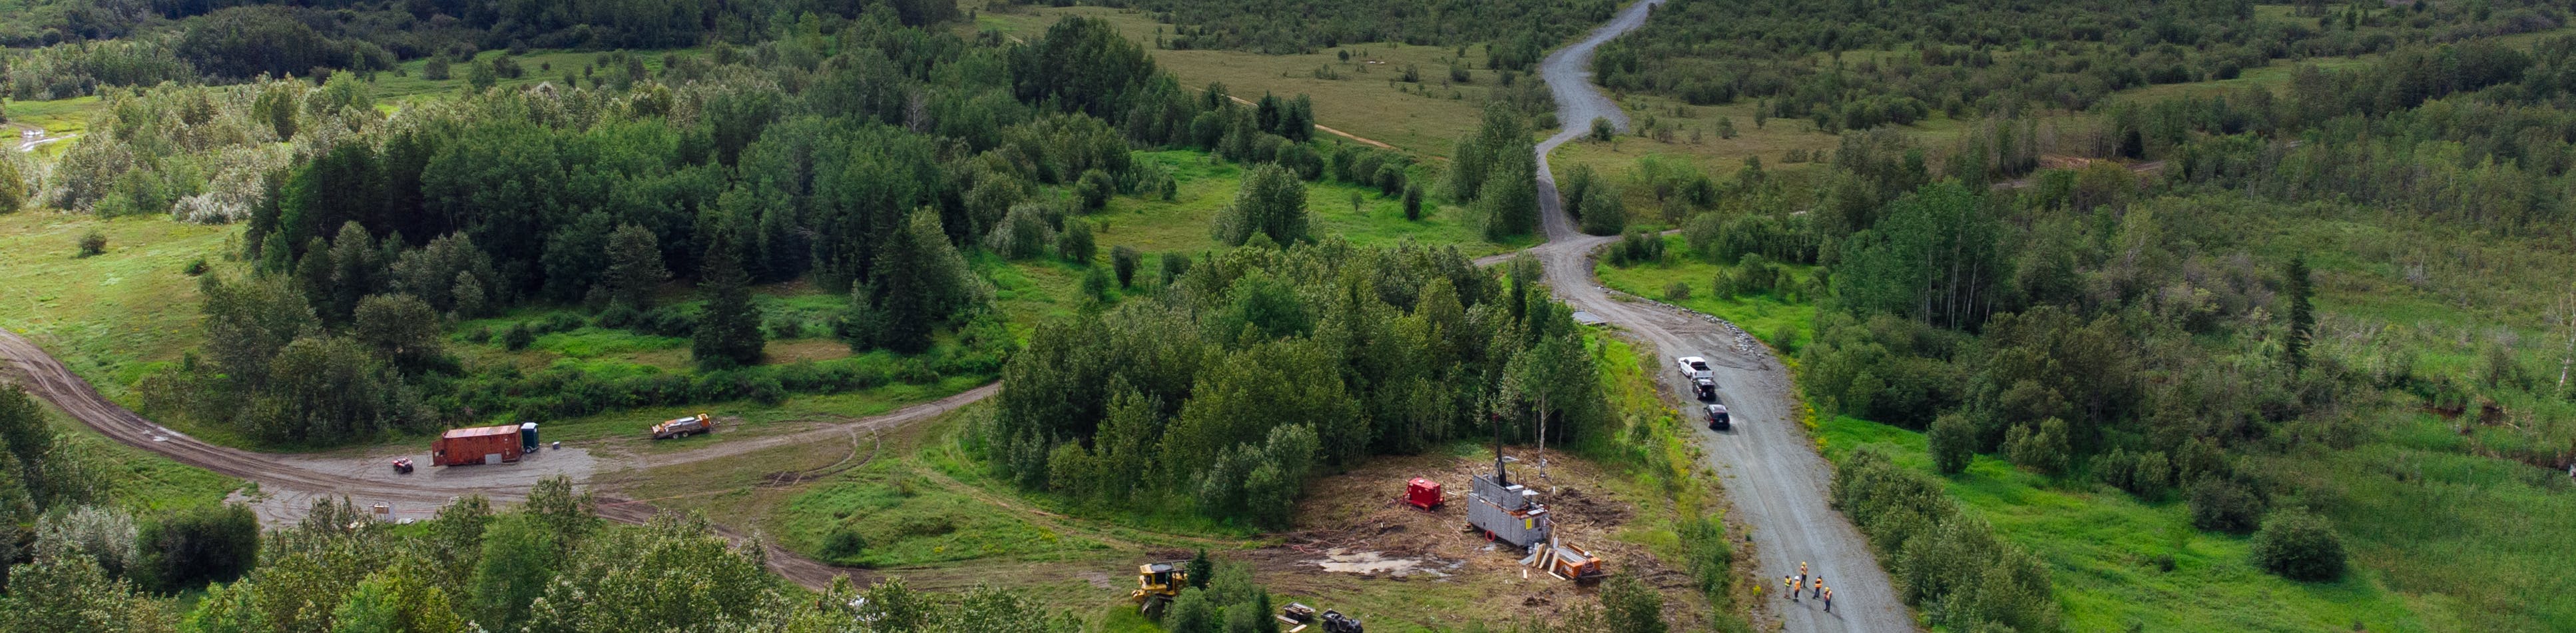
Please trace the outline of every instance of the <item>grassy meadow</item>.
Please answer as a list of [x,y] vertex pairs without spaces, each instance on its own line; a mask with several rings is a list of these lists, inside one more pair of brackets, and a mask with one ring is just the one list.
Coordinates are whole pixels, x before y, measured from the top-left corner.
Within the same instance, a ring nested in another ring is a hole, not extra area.
[[[2099,486],[2053,482],[1990,456],[1979,456],[1964,474],[1946,480],[1948,491],[1972,514],[1996,526],[2001,534],[2048,563],[2069,631],[2156,630],[2229,631],[2465,631],[2464,622],[2435,601],[2422,600],[2393,591],[2386,576],[2365,561],[2341,582],[2305,583],[2282,580],[2253,565],[2247,552],[2249,538],[2195,531],[2183,502],[2141,503],[2123,491]],[[1923,433],[1837,415],[1822,420],[1816,438],[1829,459],[1865,448],[1883,451],[1902,465],[1929,471],[1931,465]]]
[[[1662,261],[1621,267],[1598,261],[1594,271],[1604,286],[1633,295],[1663,301],[1726,319],[1775,349],[1793,350],[1813,338],[1813,318],[1817,309],[1808,299],[1779,291],[1727,298],[1716,297],[1713,291],[1717,275],[1737,266],[1712,264],[1689,252],[1679,235],[1666,235],[1667,257]],[[1784,265],[1787,277],[1802,281],[1811,277],[1813,265]],[[1666,291],[1674,282],[1689,286],[1689,297],[1676,300]]]

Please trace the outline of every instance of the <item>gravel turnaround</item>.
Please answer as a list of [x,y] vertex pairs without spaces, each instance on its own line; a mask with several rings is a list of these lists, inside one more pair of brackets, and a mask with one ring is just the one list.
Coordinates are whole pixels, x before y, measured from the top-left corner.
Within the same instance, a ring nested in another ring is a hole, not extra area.
[[[1652,344],[1662,359],[1699,355],[1711,360],[1721,401],[1729,408],[1733,430],[1708,431],[1678,371],[1659,370],[1667,399],[1677,405],[1727,489],[1734,521],[1751,541],[1758,569],[1752,581],[1764,585],[1762,610],[1776,614],[1784,630],[1796,632],[1884,632],[1916,630],[1915,623],[1863,537],[1828,500],[1831,471],[1804,430],[1787,368],[1764,346],[1728,324],[1658,304],[1613,296],[1598,286],[1593,276],[1593,251],[1617,238],[1584,235],[1575,230],[1556,190],[1546,155],[1557,146],[1588,133],[1593,118],[1608,118],[1618,130],[1628,130],[1626,115],[1590,81],[1589,62],[1597,46],[1641,25],[1658,0],[1638,0],[1580,42],[1551,53],[1540,68],[1555,97],[1563,130],[1538,145],[1538,190],[1546,242],[1526,252],[1538,258],[1558,298]],[[1790,602],[1782,594],[1781,576],[1796,574],[1801,561],[1838,594],[1837,608],[1828,614],[1816,600]]]

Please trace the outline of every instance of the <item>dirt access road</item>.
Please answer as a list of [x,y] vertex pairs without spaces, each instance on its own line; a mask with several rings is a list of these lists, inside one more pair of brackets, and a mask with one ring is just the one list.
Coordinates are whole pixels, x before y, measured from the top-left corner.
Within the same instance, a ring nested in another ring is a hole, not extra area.
[[[1555,98],[1563,129],[1537,146],[1539,196],[1546,243],[1526,251],[1538,258],[1557,298],[1603,319],[1654,345],[1662,358],[1703,355],[1714,365],[1719,394],[1734,422],[1732,432],[1716,432],[1694,423],[1709,463],[1724,479],[1736,522],[1749,533],[1756,555],[1757,581],[1766,584],[1764,609],[1777,613],[1786,632],[1914,631],[1914,620],[1901,603],[1890,578],[1872,557],[1866,541],[1842,514],[1830,507],[1827,494],[1831,473],[1803,429],[1788,370],[1761,344],[1731,325],[1656,304],[1615,297],[1595,284],[1592,252],[1616,238],[1584,235],[1575,230],[1556,190],[1546,157],[1551,150],[1589,132],[1593,118],[1607,118],[1618,130],[1628,130],[1627,117],[1590,80],[1590,61],[1597,46],[1642,25],[1657,0],[1638,0],[1580,42],[1551,53],[1540,66]],[[1835,611],[1825,613],[1815,601],[1793,602],[1777,598],[1781,574],[1794,574],[1802,561],[1839,594]],[[1688,392],[1677,370],[1661,370],[1667,396],[1688,413],[1696,404],[1677,395]],[[1695,422],[1703,418],[1684,414],[1683,420]]]
[[[1641,25],[1656,0],[1639,0],[1583,41],[1551,54],[1541,65],[1558,103],[1564,129],[1538,146],[1538,181],[1546,243],[1527,251],[1539,259],[1559,298],[1652,342],[1664,356],[1707,356],[1716,366],[1720,392],[1738,424],[1732,433],[1699,432],[1712,466],[1725,476],[1737,520],[1750,531],[1763,575],[1793,573],[1801,560],[1838,591],[1842,608],[1827,614],[1810,602],[1769,601],[1788,631],[1908,631],[1914,628],[1889,579],[1870,556],[1865,540],[1826,500],[1829,472],[1799,424],[1788,372],[1764,347],[1730,326],[1652,304],[1617,300],[1593,283],[1591,252],[1613,238],[1580,235],[1562,208],[1545,154],[1586,132],[1596,116],[1627,130],[1627,117],[1588,80],[1589,61],[1596,46]],[[545,451],[519,468],[392,477],[375,458],[363,454],[289,455],[258,453],[215,446],[163,428],[107,400],[38,347],[13,333],[0,330],[0,358],[31,391],[115,440],[223,474],[259,483],[274,512],[298,509],[292,501],[316,495],[345,495],[365,506],[381,501],[402,508],[435,508],[456,496],[478,493],[503,503],[522,500],[529,483],[559,473],[585,480],[593,467],[584,450]],[[705,451],[655,457],[664,464],[729,455],[790,442],[825,441],[866,428],[887,428],[933,417],[998,392],[991,385],[879,416],[799,432],[713,445]],[[772,569],[801,585],[823,587],[837,574],[867,579],[878,574],[824,565],[774,546],[767,548]],[[970,583],[987,564],[934,570],[894,570],[931,587]],[[641,523],[655,512],[648,503],[609,499],[600,514],[619,521]],[[1668,372],[1669,393],[1683,393],[1677,376]]]
[[[261,453],[217,446],[158,425],[110,401],[36,345],[15,333],[0,329],[0,378],[20,385],[113,440],[167,456],[176,461],[258,484],[258,493],[238,499],[249,503],[268,525],[288,525],[300,520],[315,499],[344,496],[363,507],[386,504],[393,519],[425,519],[456,497],[476,494],[504,504],[524,501],[526,491],[539,479],[563,474],[583,483],[590,479],[595,465],[587,450],[578,447],[532,453],[516,466],[449,469],[429,467],[427,455],[377,449],[304,454]],[[708,445],[702,449],[654,456],[649,461],[655,466],[719,458],[788,444],[856,438],[859,432],[881,430],[929,419],[997,393],[998,383],[879,415],[805,430]],[[877,572],[836,567],[808,559],[772,544],[766,548],[772,570],[809,588],[826,588],[835,575],[849,575],[863,583]],[[651,504],[603,497],[598,514],[612,520],[641,524],[658,512]],[[924,579],[937,586],[972,584],[973,573],[928,573]],[[387,462],[393,457],[412,456],[419,470],[409,475],[393,474]],[[741,539],[741,533],[722,530],[729,537]]]

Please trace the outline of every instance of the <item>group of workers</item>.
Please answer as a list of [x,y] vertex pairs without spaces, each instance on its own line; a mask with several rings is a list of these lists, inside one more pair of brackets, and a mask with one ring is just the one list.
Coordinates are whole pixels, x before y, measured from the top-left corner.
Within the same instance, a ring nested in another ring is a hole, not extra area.
[[1788,596],[1794,601],[1800,601],[1801,590],[1808,592],[1808,597],[1823,602],[1824,610],[1830,613],[1833,595],[1833,591],[1823,583],[1821,576],[1809,576],[1808,563],[1801,561],[1797,575],[1784,576],[1783,581],[1788,590]]

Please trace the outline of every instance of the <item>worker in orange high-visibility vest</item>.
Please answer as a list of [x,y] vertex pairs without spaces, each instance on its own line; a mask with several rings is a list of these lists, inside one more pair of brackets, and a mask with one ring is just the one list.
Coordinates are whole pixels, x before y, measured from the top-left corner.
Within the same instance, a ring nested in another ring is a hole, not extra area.
[[1807,585],[1810,590],[1810,598],[1820,597],[1824,587],[1821,576],[1819,575],[1813,577],[1808,580]]
[[1830,588],[1824,587],[1820,587],[1821,593],[1821,598],[1824,604],[1824,610],[1830,613],[1833,592]]
[[1799,600],[1799,584],[1794,576],[1784,576],[1783,581],[1788,590],[1788,594],[1794,602]]

